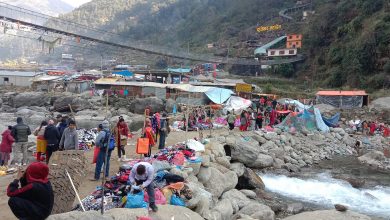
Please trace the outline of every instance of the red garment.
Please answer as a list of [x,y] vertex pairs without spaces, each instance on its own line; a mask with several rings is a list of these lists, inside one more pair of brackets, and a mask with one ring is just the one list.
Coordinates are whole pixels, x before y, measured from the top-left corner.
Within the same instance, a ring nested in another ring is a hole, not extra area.
[[[123,135],[127,137],[128,137],[129,133],[129,129],[127,123],[123,122],[122,123],[118,122],[117,125],[117,127],[118,131],[116,139],[117,143],[122,143],[121,142],[121,135]],[[118,147],[120,147],[119,144],[118,145]]]
[[389,137],[390,135],[390,131],[389,127],[384,127],[383,136],[385,137]]
[[37,162],[32,162],[27,168],[25,174],[27,182],[30,183],[37,182],[42,183],[46,183],[50,180],[48,180],[49,169],[47,165],[43,163]]
[[264,104],[265,102],[265,100],[262,96],[260,99],[260,104]]
[[371,123],[370,126],[370,134],[374,134],[376,127],[375,123]]
[[155,137],[152,127],[146,127],[145,130],[145,137],[149,139],[149,145],[151,146],[155,145],[155,142],[154,135]]
[[0,152],[4,152],[8,153],[12,152],[12,144],[13,144],[15,140],[13,136],[11,134],[11,130],[7,129],[2,134],[2,140],[0,146]]
[[276,111],[273,109],[272,108],[270,115],[270,126],[274,125],[276,120],[276,115],[277,117]]

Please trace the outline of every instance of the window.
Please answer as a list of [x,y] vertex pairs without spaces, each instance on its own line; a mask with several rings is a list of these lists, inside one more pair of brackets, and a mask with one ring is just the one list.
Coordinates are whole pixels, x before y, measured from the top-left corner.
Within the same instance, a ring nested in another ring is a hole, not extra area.
[[275,55],[275,51],[271,51],[270,53],[271,55]]
[[4,77],[4,82],[9,82],[9,78],[8,77]]
[[290,34],[289,39],[292,39],[294,37],[291,35]]
[[283,50],[279,51],[280,56],[281,55],[284,55],[286,53],[284,52],[286,51]]
[[295,51],[293,50],[289,50],[289,54],[295,54]]

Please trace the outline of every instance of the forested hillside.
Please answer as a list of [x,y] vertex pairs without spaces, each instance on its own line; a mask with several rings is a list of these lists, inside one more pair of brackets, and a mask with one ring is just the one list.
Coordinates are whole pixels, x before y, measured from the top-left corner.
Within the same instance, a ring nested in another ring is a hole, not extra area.
[[390,87],[390,4],[388,0],[340,0],[328,1],[316,0],[316,15],[310,20],[308,25],[303,27],[304,39],[304,50],[308,58],[305,66],[301,72],[301,76],[311,77],[316,82],[315,85],[325,87],[333,87],[337,88],[345,86],[361,88],[372,90],[386,88]]

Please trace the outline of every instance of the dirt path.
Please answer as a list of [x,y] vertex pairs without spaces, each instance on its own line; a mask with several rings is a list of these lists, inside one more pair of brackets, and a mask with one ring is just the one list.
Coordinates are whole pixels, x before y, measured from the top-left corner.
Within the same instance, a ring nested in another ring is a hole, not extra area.
[[[8,198],[6,194],[6,189],[8,185],[13,179],[15,175],[9,175],[1,177],[0,178],[0,217],[1,220],[7,220],[16,219],[10,209],[8,205]],[[93,151],[87,151],[85,154],[89,163],[88,162],[87,173],[88,173],[79,190],[80,197],[83,198],[90,194],[99,184],[95,182],[90,181],[94,174],[95,165],[91,163],[93,155]],[[198,137],[199,133],[197,132],[171,132],[167,139],[167,146],[172,145],[176,143],[184,141],[191,138]],[[118,171],[121,164],[121,162],[118,162],[117,150],[115,149],[112,155],[110,162],[110,174],[113,175]],[[126,154],[128,158],[137,158],[140,156],[135,153],[135,143],[138,136],[134,136],[129,142],[129,144],[126,148]],[[222,129],[213,131],[213,136],[215,136],[222,132],[226,132],[226,129]],[[210,134],[208,130],[203,132],[204,137]],[[152,149],[152,153],[157,152],[157,147]]]

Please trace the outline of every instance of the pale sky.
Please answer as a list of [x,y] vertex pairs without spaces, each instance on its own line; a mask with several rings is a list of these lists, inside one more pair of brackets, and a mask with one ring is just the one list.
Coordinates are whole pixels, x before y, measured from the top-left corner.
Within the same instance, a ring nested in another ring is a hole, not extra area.
[[67,3],[75,7],[79,7],[81,5],[90,1],[92,0],[62,0],[62,1]]

